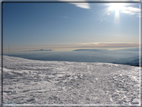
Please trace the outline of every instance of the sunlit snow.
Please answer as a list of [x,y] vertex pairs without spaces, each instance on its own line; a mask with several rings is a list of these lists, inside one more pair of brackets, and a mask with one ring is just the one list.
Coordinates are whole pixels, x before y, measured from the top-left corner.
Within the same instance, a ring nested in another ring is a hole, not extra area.
[[140,68],[132,66],[115,64],[107,63],[94,63],[78,62],[56,61],[47,61],[31,60],[15,57],[3,56],[3,79],[4,77],[3,83],[3,87],[4,93],[3,91],[4,104],[111,104],[134,105],[140,105],[140,83],[139,78]]

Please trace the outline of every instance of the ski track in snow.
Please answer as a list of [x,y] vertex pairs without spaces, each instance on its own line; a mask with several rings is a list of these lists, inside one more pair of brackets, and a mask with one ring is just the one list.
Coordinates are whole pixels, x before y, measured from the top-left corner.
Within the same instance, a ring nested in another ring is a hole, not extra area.
[[132,104],[139,105],[140,101],[139,85],[140,87],[139,78],[139,67],[107,63],[94,63],[78,62],[56,61],[45,61],[31,60],[15,57],[3,56],[3,90],[4,90],[3,94],[4,104],[12,104],[10,103],[19,104],[115,104],[134,105]]

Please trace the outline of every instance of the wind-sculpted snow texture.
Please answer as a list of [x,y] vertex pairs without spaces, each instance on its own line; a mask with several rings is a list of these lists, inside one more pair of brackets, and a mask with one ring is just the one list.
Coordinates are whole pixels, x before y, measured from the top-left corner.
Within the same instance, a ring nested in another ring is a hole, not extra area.
[[4,99],[4,103],[7,104],[11,103],[18,104],[111,104],[140,105],[140,92],[139,88],[140,84],[139,79],[139,67],[107,63],[93,63],[77,62],[55,61],[45,61],[31,60],[20,58],[14,57],[4,56],[3,63],[4,61],[3,75],[4,81],[3,79]]

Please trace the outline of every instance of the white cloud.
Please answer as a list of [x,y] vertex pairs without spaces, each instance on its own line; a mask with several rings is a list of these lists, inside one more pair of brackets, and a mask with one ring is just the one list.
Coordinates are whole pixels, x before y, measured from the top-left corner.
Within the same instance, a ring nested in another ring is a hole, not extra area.
[[132,15],[139,15],[139,14],[141,10],[141,9],[133,7],[126,7],[120,12]]
[[76,5],[76,6],[81,8],[90,9],[90,7],[88,3],[71,3],[75,5]]
[[[90,7],[89,3],[86,3],[86,0],[58,0],[61,1],[67,2],[73,4],[77,7],[83,8],[86,9],[90,9]],[[85,3],[72,3],[75,1],[83,1]]]

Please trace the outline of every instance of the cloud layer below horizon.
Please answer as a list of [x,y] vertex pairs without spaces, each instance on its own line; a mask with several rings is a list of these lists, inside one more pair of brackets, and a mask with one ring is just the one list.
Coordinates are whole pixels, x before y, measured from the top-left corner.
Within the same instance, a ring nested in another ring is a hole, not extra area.
[[[139,44],[135,43],[83,43],[81,44],[74,44],[70,45],[72,44],[68,45],[70,44],[66,45],[68,44],[62,45],[46,46],[41,46],[29,47],[31,46],[27,47],[20,47],[14,48],[16,47],[10,47],[10,52],[14,52],[18,51],[16,52],[20,51],[18,52],[23,51],[54,51],[52,50],[57,51],[68,51],[66,50],[70,51],[76,49],[115,49],[113,50],[117,49],[121,49],[132,48],[138,48],[139,46]],[[8,48],[4,48],[4,53],[8,53]]]

